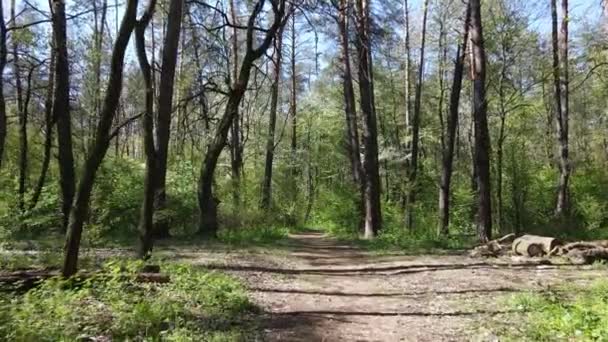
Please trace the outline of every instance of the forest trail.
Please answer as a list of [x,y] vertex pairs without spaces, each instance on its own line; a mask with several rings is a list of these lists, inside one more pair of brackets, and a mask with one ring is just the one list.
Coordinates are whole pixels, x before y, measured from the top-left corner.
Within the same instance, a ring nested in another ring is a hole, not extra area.
[[245,280],[255,301],[264,311],[264,335],[268,341],[430,341],[493,340],[491,331],[479,327],[492,320],[502,322],[515,319],[516,314],[500,304],[502,298],[511,293],[530,291],[542,291],[561,283],[584,284],[608,275],[608,271],[590,267],[535,265],[516,263],[511,260],[472,259],[462,254],[444,255],[374,255],[358,247],[329,238],[319,233],[304,233],[291,236],[282,247],[286,253],[272,251],[241,254],[237,251],[231,252],[221,266],[211,259],[204,262],[207,266],[227,271]]

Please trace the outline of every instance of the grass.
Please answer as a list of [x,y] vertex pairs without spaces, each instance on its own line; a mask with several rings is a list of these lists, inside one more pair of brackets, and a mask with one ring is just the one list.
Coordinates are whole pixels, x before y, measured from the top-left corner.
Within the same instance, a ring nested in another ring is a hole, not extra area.
[[[113,340],[150,341],[238,341],[251,339],[255,332],[255,321],[251,318],[256,310],[249,300],[244,286],[236,280],[222,273],[206,271],[195,267],[175,264],[162,264],[162,270],[171,276],[170,284],[146,284],[135,282],[133,277],[142,264],[120,260],[113,260],[105,264],[100,275],[89,279],[76,286],[71,282],[60,279],[49,280],[24,295],[10,296],[6,292],[0,296],[0,340],[15,341],[42,341]],[[124,278],[125,270],[129,276]]]
[[564,286],[545,293],[528,293],[515,295],[507,300],[507,305],[513,309],[521,312],[524,316],[524,321],[514,327],[504,327],[502,333],[507,339],[515,341],[522,340],[547,341],[608,341],[608,280],[602,279],[587,287],[571,286]]

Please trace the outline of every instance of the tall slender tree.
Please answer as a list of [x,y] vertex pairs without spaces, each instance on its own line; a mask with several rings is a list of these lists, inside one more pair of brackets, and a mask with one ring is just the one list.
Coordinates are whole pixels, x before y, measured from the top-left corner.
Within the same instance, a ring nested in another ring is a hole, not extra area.
[[56,57],[55,74],[55,84],[53,106],[53,117],[56,121],[57,127],[58,157],[60,176],[60,184],[62,195],[63,231],[67,229],[69,220],[70,210],[74,199],[76,178],[75,178],[72,136],[72,125],[70,111],[70,103],[69,99],[70,91],[70,73],[67,44],[67,30],[65,8],[65,0],[52,0],[52,17],[55,53]]
[[138,0],[127,0],[124,13],[117,35],[111,59],[110,75],[103,103],[99,122],[96,129],[95,140],[91,146],[89,155],[86,159],[81,175],[80,180],[73,204],[70,211],[70,216],[64,252],[64,260],[62,271],[64,277],[73,276],[77,270],[80,244],[84,222],[87,216],[90,199],[98,170],[106,154],[110,144],[110,131],[118,106],[123,84],[123,73],[125,53],[133,30],[137,21],[137,10]]
[[340,35],[341,53],[341,60],[343,68],[342,78],[342,82],[346,123],[347,146],[351,165],[351,171],[354,183],[363,189],[363,172],[361,160],[357,111],[352,72],[349,33],[350,25],[349,20],[351,12],[351,0],[340,0],[338,11],[338,27]]
[[[162,55],[162,63],[158,88],[158,105],[156,133],[156,164],[157,168],[156,187],[155,210],[163,210],[166,206],[166,179],[171,123],[171,118],[173,102],[173,98],[178,47],[180,39],[183,6],[184,0],[171,0],[169,4],[169,11],[167,21],[167,25]],[[156,238],[165,238],[169,236],[169,223],[165,220],[157,220],[154,234]]]
[[569,208],[569,185],[570,173],[569,150],[569,66],[568,28],[569,16],[568,0],[561,0],[562,19],[561,26],[561,35],[558,39],[557,24],[557,7],[556,0],[552,0],[553,52],[553,60],[555,91],[557,135],[558,141],[559,171],[558,192],[555,213],[557,217],[562,217],[568,214]]
[[262,192],[261,207],[264,209],[270,209],[272,202],[272,182],[273,166],[275,147],[275,135],[277,114],[280,94],[280,84],[282,76],[283,50],[283,42],[284,26],[282,26],[277,34],[275,42],[275,48],[273,64],[274,68],[273,75],[273,82],[271,86],[271,100],[269,114],[269,123],[266,144],[266,151],[264,173],[264,177],[262,185]]
[[459,113],[460,99],[464,72],[464,68],[470,24],[471,9],[470,5],[467,5],[462,43],[458,45],[456,61],[455,61],[453,77],[447,121],[447,134],[445,143],[442,152],[442,163],[439,196],[439,222],[438,233],[443,236],[447,236],[449,232],[450,212],[450,192],[453,167],[457,128],[459,119]]
[[45,184],[50,164],[53,135],[53,128],[55,124],[55,121],[53,117],[53,101],[56,57],[55,50],[52,43],[50,56],[51,54],[48,70],[48,79],[44,107],[45,137],[43,151],[44,149],[40,174],[35,186],[30,204],[29,211],[36,207]]
[[[6,106],[4,94],[4,77],[0,77],[0,169],[2,166],[7,130],[7,125]],[[7,29],[4,17],[4,12],[3,1],[0,1],[0,14],[2,14],[2,18],[0,21],[0,75],[3,75],[7,62]]]
[[407,171],[408,189],[406,196],[406,213],[405,224],[408,229],[413,229],[414,225],[414,206],[418,189],[417,185],[418,165],[420,139],[421,103],[424,77],[425,51],[428,13],[429,7],[429,0],[424,0],[423,7],[423,15],[420,52],[418,68],[418,75],[414,98],[414,108],[411,126],[411,155],[410,164]]
[[492,235],[491,187],[490,172],[490,140],[488,128],[486,91],[486,56],[484,43],[480,0],[470,0],[471,14],[471,26],[470,30],[472,49],[473,107],[474,126],[475,136],[474,140],[475,146],[474,162],[477,173],[478,200],[477,221],[478,236],[480,241],[485,242],[490,240]]
[[144,150],[146,161],[146,166],[144,184],[144,196],[141,208],[138,228],[139,234],[138,256],[141,258],[147,258],[152,249],[153,239],[154,197],[155,199],[157,161],[156,154],[154,132],[154,92],[152,76],[152,69],[149,63],[146,51],[145,38],[146,29],[152,19],[156,4],[156,0],[150,0],[143,15],[138,21],[135,28],[135,32],[137,56],[145,86],[145,108],[142,120]]
[[369,0],[356,0],[357,51],[359,80],[360,106],[363,118],[364,171],[365,189],[365,218],[364,237],[370,239],[376,237],[381,228],[382,220],[380,197],[381,190],[379,170],[377,121],[374,102],[373,77],[370,32],[370,5]]
[[[241,175],[243,167],[243,142],[241,122],[242,118],[242,114],[238,110],[232,124],[230,134],[230,145],[232,188],[233,208],[237,217],[241,203]],[[239,38],[238,34],[239,30],[237,25],[239,25],[237,11],[238,10],[234,0],[229,1],[231,22],[233,26],[231,40],[232,45],[231,48],[232,59],[229,65],[229,72],[232,82],[237,82],[238,78],[239,60]]]

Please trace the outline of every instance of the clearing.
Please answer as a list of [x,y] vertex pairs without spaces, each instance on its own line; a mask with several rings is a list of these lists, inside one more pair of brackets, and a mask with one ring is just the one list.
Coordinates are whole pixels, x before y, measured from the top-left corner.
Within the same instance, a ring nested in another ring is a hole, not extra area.
[[281,248],[231,251],[224,253],[180,249],[177,256],[194,264],[229,272],[246,281],[255,302],[264,310],[264,334],[268,341],[401,341],[490,340],[495,339],[490,329],[482,328],[492,321],[517,321],[516,313],[500,306],[501,299],[508,293],[531,291],[543,291],[561,284],[587,284],[608,274],[608,270],[590,266],[559,266],[520,263],[507,259],[471,259],[463,254],[425,255],[376,255],[358,247],[329,238],[319,233],[302,233],[291,236]]

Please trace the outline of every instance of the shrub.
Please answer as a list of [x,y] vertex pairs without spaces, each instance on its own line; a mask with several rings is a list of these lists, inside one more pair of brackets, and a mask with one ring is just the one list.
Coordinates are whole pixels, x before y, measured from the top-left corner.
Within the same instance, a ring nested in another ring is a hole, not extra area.
[[[102,273],[75,286],[70,280],[53,279],[45,282],[39,287],[20,297],[9,298],[5,297],[0,298],[0,339],[15,341],[34,341],[85,340],[104,337],[119,340],[159,340],[174,341],[187,339],[208,340],[226,336],[240,336],[251,332],[250,327],[239,327],[237,323],[243,320],[254,308],[247,298],[244,287],[234,279],[220,273],[204,271],[191,266],[162,264],[163,270],[171,275],[171,283],[162,285],[137,283],[133,280],[136,270],[142,266],[139,262],[112,261],[106,264]],[[124,278],[125,269],[132,276]]]
[[555,291],[542,294],[529,294],[517,295],[510,300],[510,305],[519,310],[526,313],[526,320],[519,331],[509,333],[516,339],[541,340],[564,340],[599,341],[604,340],[608,334],[608,281],[602,279],[588,287],[565,287]]

